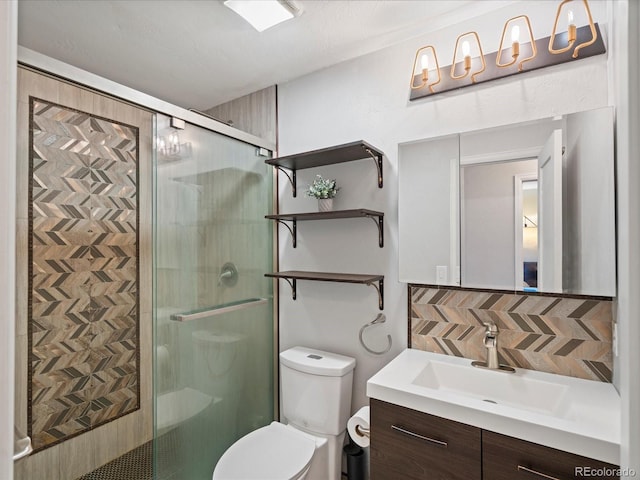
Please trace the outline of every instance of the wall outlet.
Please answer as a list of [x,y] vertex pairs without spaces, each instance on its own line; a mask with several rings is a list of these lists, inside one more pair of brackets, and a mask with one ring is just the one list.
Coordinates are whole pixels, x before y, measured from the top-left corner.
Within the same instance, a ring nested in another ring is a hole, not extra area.
[[439,284],[447,284],[448,268],[447,266],[436,266],[436,283]]

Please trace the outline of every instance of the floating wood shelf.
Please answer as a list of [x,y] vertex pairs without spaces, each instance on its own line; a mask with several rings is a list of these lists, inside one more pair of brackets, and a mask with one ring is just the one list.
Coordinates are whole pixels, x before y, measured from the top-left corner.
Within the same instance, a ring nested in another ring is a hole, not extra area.
[[296,280],[318,281],[363,284],[368,286],[372,286],[378,291],[379,309],[383,311],[384,305],[384,275],[360,274],[334,273],[301,271],[282,271],[280,272],[266,273],[265,276],[268,277],[283,279],[289,283],[292,289],[292,294],[293,300],[296,300]]
[[[294,198],[297,194],[296,175],[296,171],[309,168],[354,161],[370,158],[373,159],[376,165],[378,174],[378,187],[383,188],[383,175],[382,160],[384,153],[364,141],[358,141],[345,144],[302,153],[265,160],[266,164],[274,166],[285,174],[292,186]],[[291,176],[287,171],[291,171]]]
[[[379,238],[379,245],[381,249],[384,245],[383,228],[383,221],[384,213],[365,209],[354,209],[350,210],[344,210],[324,212],[298,213],[270,215],[266,215],[265,218],[274,220],[283,225],[289,230],[292,236],[293,248],[297,247],[297,221],[303,221],[333,219],[360,218],[371,218],[376,224],[378,228]],[[292,222],[291,226],[285,222]]]

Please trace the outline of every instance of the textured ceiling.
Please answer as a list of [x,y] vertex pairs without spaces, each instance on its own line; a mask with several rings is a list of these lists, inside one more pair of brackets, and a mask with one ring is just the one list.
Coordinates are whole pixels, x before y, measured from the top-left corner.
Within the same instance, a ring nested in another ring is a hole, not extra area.
[[284,82],[336,63],[368,53],[428,31],[437,29],[512,2],[505,0],[298,0],[304,11],[300,17],[259,33],[218,0],[19,0],[19,44],[33,50],[183,107],[203,110],[271,85]]

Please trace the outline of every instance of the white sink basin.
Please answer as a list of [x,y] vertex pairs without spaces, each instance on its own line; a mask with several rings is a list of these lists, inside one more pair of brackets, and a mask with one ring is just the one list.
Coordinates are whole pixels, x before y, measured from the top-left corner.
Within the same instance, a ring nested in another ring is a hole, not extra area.
[[620,463],[620,398],[611,384],[521,369],[509,373],[472,367],[470,360],[411,349],[407,349],[367,381],[367,395],[373,398],[492,431],[615,464]]
[[527,378],[521,375],[477,369],[468,365],[459,365],[444,361],[431,360],[411,383],[415,385],[474,398],[485,402],[523,409],[550,415],[561,416],[566,412],[566,394],[569,386],[563,384]]

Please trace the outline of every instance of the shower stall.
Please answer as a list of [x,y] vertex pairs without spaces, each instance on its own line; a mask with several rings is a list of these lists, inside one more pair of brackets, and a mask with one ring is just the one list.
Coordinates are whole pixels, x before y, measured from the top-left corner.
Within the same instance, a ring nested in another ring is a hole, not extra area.
[[274,312],[272,283],[263,276],[273,268],[273,228],[265,218],[271,211],[273,195],[273,175],[264,162],[266,150],[188,123],[181,129],[172,128],[171,117],[157,114],[154,168],[154,276],[154,415],[153,470],[155,479],[210,479],[218,459],[233,442],[250,431],[270,423],[274,417]]
[[[218,459],[237,438],[274,420],[276,406],[274,284],[263,275],[273,269],[275,228],[266,218],[274,204],[274,175],[266,163],[272,143],[154,98],[141,107],[139,92],[124,90],[106,80],[96,80],[93,89],[40,72],[61,67],[52,61],[37,69],[19,67],[16,257],[15,398],[16,453],[27,451],[25,442],[32,441],[33,453],[14,462],[14,480],[153,480],[210,479]],[[121,98],[110,97],[107,92],[120,89]]]

